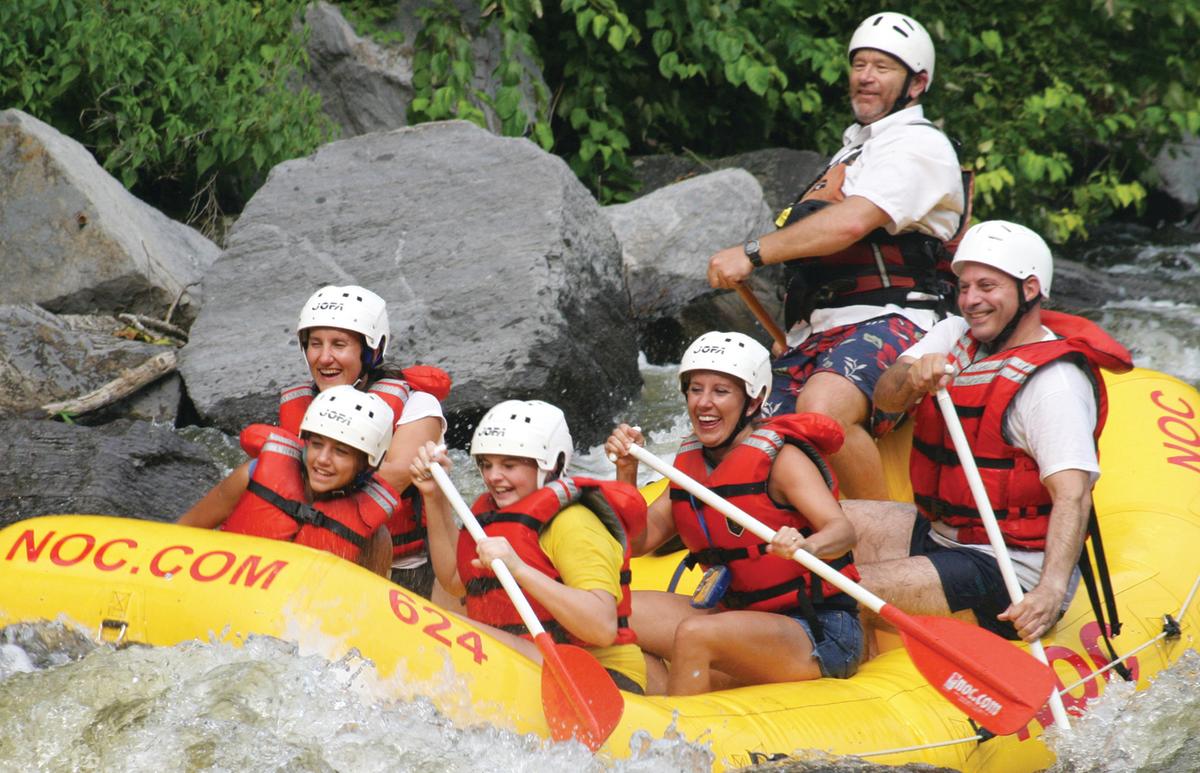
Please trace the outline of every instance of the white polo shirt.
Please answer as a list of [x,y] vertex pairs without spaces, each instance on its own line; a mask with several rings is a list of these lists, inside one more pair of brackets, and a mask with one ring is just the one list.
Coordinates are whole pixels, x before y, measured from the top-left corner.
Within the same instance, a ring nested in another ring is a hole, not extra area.
[[[861,147],[861,155],[847,168],[842,190],[845,196],[861,196],[882,209],[892,220],[885,228],[892,235],[917,231],[946,241],[957,232],[965,206],[960,164],[953,146],[944,133],[926,124],[922,106],[914,105],[865,126],[853,123],[843,134],[843,147],[832,159],[831,166]],[[810,324],[799,320],[788,333],[788,345],[797,345],[811,334],[893,313],[901,314],[926,331],[936,322],[936,313],[927,309],[909,309],[890,304],[884,307],[860,305],[814,310]]]

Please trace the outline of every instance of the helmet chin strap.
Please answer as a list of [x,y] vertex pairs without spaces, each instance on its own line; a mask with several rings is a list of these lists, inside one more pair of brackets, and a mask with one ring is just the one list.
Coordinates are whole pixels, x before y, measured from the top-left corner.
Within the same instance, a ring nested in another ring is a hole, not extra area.
[[909,93],[912,82],[916,74],[910,69],[906,69],[907,74],[899,96],[894,103],[888,114],[891,115],[905,108],[912,102],[912,98]]
[[1035,296],[1032,300],[1026,298],[1024,291],[1024,280],[1014,277],[1017,286],[1018,306],[1012,317],[1002,330],[991,342],[981,343],[981,348],[985,354],[989,355],[1004,349],[1007,342],[1012,336],[1020,322],[1029,311],[1040,302],[1040,294]]

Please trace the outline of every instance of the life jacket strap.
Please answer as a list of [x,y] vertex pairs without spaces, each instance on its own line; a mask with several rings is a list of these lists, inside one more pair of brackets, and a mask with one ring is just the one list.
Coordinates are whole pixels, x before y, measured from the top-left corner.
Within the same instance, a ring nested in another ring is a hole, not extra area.
[[[247,490],[283,512],[301,525],[308,525],[328,531],[353,544],[361,550],[366,549],[368,539],[307,503],[286,498],[256,480],[251,479],[247,485]],[[296,534],[291,538],[294,542]]]
[[[941,466],[957,466],[961,464],[956,449],[924,441],[914,437],[912,443],[912,448]],[[974,456],[976,466],[980,469],[1014,469],[1015,461],[1012,457],[994,458]]]
[[[923,511],[928,513],[938,520],[944,519],[948,517],[965,517],[977,519],[981,517],[977,508],[967,505],[957,505],[936,497],[921,495],[916,495],[914,499],[915,504]],[[1050,515],[1052,504],[1044,504],[1036,507],[1018,508],[1014,511],[1007,508],[1000,508],[993,510],[997,519],[1005,519],[1011,517],[1030,517],[1036,515]]]

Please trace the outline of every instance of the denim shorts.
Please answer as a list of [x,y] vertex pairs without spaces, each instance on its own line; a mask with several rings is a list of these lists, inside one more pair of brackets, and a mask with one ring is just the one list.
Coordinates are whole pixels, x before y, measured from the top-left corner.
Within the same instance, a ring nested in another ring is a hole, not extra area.
[[[864,656],[864,641],[863,630],[857,613],[841,610],[822,610],[817,612],[817,617],[823,629],[823,638],[815,644],[813,654],[818,663],[822,676],[829,678],[848,678],[855,673]],[[804,628],[810,639],[816,641],[810,624],[800,612],[787,615],[798,621]]]
[[[852,383],[871,401],[875,386],[882,373],[896,361],[897,356],[923,336],[923,331],[904,316],[888,315],[855,324],[838,327],[812,335],[772,363],[773,383],[771,392],[762,410],[767,416],[794,412],[797,396],[808,379],[815,373],[829,372],[841,375]],[[891,430],[904,414],[884,412],[872,409],[867,428],[875,438],[881,437]]]

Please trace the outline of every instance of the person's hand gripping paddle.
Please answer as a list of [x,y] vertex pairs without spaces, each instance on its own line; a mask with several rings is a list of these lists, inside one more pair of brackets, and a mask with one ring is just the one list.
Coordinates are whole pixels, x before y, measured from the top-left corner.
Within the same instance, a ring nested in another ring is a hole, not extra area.
[[[1013,603],[1019,603],[1025,596],[1016,577],[1014,566],[990,503],[974,458],[951,398],[944,388],[939,388],[936,393],[938,404],[984,525],[1007,590]],[[1056,725],[1063,730],[1070,730],[1070,723],[1060,694],[1052,682],[1048,696],[1052,714]],[[1029,643],[1030,652],[1043,664],[1049,663],[1040,639]],[[947,365],[947,375],[952,375],[953,367]]]
[[[875,595],[803,549],[798,549],[792,557],[819,577],[846,593],[896,627],[914,664],[931,685],[974,720],[993,733],[1010,734],[1024,727],[1045,702],[1054,686],[1054,677],[1049,667],[991,632],[956,619],[927,616],[913,617]],[[774,538],[775,531],[733,504],[715,494],[684,473],[635,444],[628,450],[633,456],[713,508],[767,542]]]
[[[490,565],[521,617],[543,657],[542,680],[542,696],[544,712],[553,738],[560,741],[575,738],[594,752],[604,743],[620,721],[624,707],[623,698],[608,672],[589,652],[577,646],[557,644],[545,630],[507,566],[498,558]],[[479,523],[440,464],[434,463],[429,466],[436,482],[474,540],[478,542],[486,536]]]

